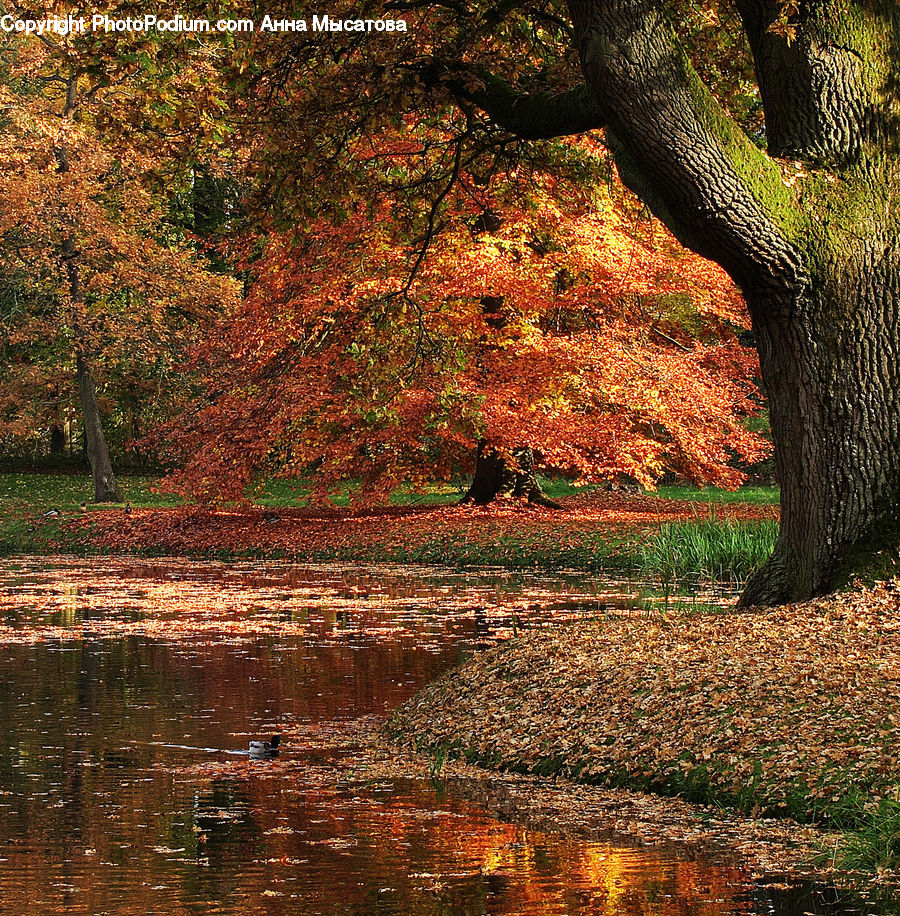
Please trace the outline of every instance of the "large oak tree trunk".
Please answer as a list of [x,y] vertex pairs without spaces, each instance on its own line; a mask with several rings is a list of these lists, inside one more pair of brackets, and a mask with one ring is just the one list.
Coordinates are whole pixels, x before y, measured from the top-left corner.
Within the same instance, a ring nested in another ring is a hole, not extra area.
[[826,240],[833,251],[803,296],[786,310],[750,306],[754,312],[762,366],[770,396],[771,420],[781,492],[781,527],[774,555],[749,583],[741,599],[744,605],[769,604],[827,592],[859,572],[898,573],[897,548],[900,532],[900,279],[896,242],[880,232],[851,243],[831,232]]
[[[823,0],[801,4],[786,30],[773,26],[786,11],[781,0],[736,0],[756,66],[766,117],[768,149],[758,149],[724,110],[696,73],[663,8],[656,0],[568,0],[591,104],[573,92],[572,124],[582,131],[586,119],[603,126],[623,178],[687,246],[725,267],[744,292],[753,321],[770,408],[782,502],[781,530],[773,556],[747,586],[742,604],[774,603],[826,593],[857,572],[896,571],[900,538],[900,250],[900,168],[896,69],[900,22],[894,0]],[[531,135],[552,135],[553,110],[549,106]],[[523,108],[508,101],[497,111],[513,120]]]
[[508,497],[526,500],[530,504],[557,509],[564,508],[545,495],[536,476],[534,449],[525,447],[514,450],[511,461],[485,443],[479,442],[475,469],[471,486],[461,501],[485,505],[503,497]]

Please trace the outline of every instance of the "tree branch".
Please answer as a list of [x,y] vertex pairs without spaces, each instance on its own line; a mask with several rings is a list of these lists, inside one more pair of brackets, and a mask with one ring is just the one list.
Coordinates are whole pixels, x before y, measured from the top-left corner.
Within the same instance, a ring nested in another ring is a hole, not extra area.
[[495,123],[524,140],[546,139],[576,134],[602,128],[605,124],[605,119],[590,88],[584,83],[560,93],[521,93],[498,77],[488,75],[483,77],[484,87],[470,92],[467,99],[483,110]]
[[[818,161],[840,166],[856,159],[866,144],[895,133],[896,123],[891,113],[896,96],[895,67],[897,34],[896,7],[871,3],[824,0],[806,5],[803,14],[785,18],[780,0],[737,0],[737,6],[750,44],[765,114],[768,148],[773,155]],[[783,27],[792,31],[788,34],[776,27],[784,16]]]
[[481,68],[474,72],[460,75],[460,68],[434,64],[419,76],[430,86],[444,86],[457,100],[471,103],[484,112],[498,126],[524,140],[538,140],[571,135],[602,128],[606,121],[591,89],[583,83],[563,92],[525,92],[514,88],[506,81]]
[[607,116],[607,139],[623,178],[686,245],[723,266],[744,290],[764,290],[775,280],[780,289],[801,287],[804,274],[802,259],[792,240],[801,221],[794,195],[783,183],[779,166],[758,149],[724,110],[697,75],[659,4],[650,0],[569,0],[585,77]]

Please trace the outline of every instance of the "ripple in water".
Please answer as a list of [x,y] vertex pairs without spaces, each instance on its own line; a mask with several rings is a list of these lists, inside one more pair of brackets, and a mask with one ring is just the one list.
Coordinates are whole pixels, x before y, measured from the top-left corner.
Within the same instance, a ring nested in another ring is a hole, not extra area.
[[[699,858],[691,850],[588,841],[529,829],[497,818],[459,792],[441,792],[424,779],[368,780],[353,752],[352,733],[361,717],[383,714],[473,651],[523,629],[608,613],[632,613],[641,596],[624,583],[586,583],[582,576],[466,575],[424,570],[113,560],[0,561],[0,910],[100,914],[264,913],[341,914],[679,914],[842,913],[818,891],[759,886],[739,865]],[[291,736],[276,760],[253,760],[246,752],[248,739],[277,732]]]

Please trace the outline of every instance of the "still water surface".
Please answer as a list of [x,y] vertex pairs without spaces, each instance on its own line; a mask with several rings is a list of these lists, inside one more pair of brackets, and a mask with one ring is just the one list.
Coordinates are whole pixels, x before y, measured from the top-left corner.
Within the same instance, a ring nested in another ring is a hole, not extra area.
[[[0,912],[122,914],[510,914],[828,914],[847,913],[815,890],[768,887],[754,882],[739,864],[704,859],[682,848],[640,848],[628,843],[593,842],[532,830],[498,819],[465,798],[438,790],[425,777],[367,781],[360,776],[346,739],[361,717],[383,714],[476,649],[524,629],[637,607],[633,589],[571,575],[456,574],[416,568],[302,567],[267,564],[232,565],[164,560],[60,560],[0,560]],[[247,754],[248,740],[277,732],[288,736],[276,761],[252,760]]]

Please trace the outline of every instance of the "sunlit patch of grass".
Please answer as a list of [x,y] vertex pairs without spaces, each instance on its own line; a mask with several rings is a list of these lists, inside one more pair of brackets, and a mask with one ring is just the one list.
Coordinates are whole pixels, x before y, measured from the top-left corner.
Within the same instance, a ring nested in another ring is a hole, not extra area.
[[390,504],[397,506],[420,505],[450,505],[458,503],[466,492],[465,488],[445,483],[436,483],[423,492],[403,487],[391,494]]
[[778,529],[777,523],[770,520],[750,522],[710,519],[701,521],[670,522],[662,525],[657,533],[640,546],[637,556],[640,571],[643,575],[657,577],[667,584],[683,580],[743,582],[768,559],[774,547]]
[[[425,506],[451,505],[459,502],[467,491],[470,479],[461,477],[448,482],[438,481],[424,487],[401,486],[389,495],[388,502],[394,506],[420,505]],[[271,507],[301,505],[308,505],[312,484],[311,478],[301,477],[289,479],[279,478],[268,479],[260,482],[248,492],[248,498],[256,504]],[[588,491],[591,487],[577,487],[572,481],[562,478],[538,478],[548,498],[559,499]],[[349,506],[360,485],[358,479],[340,483],[331,495],[332,502],[339,507]]]
[[[62,522],[82,514],[80,507],[84,502],[88,513],[95,508],[110,508],[110,504],[93,505],[93,482],[89,474],[35,473],[2,473],[0,477],[0,555],[61,550],[79,552],[92,548],[81,543],[79,536],[65,530]],[[155,477],[140,475],[123,475],[116,478],[124,501],[136,507],[161,507],[179,505],[177,497],[154,493],[151,488],[158,481]],[[43,517],[49,510],[58,510],[59,516]]]
[[776,486],[750,486],[742,487],[736,490],[728,490],[712,487],[698,488],[684,485],[660,487],[654,494],[666,499],[683,500],[702,503],[715,504],[740,503],[755,505],[778,505],[780,497],[780,489]]
[[[0,505],[16,505],[32,508],[38,513],[47,509],[74,510],[83,502],[89,505],[93,502],[93,484],[90,475],[64,474],[6,474],[0,474]],[[153,493],[151,487],[158,482],[158,478],[144,475],[122,475],[116,477],[124,501],[136,506],[152,507],[176,505],[181,501],[175,496]]]

